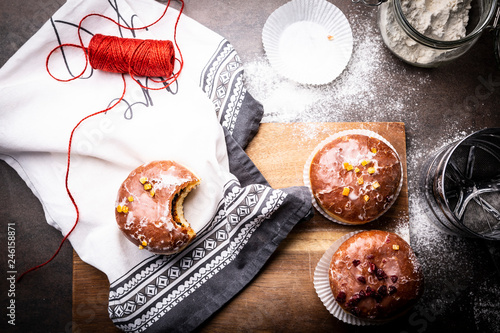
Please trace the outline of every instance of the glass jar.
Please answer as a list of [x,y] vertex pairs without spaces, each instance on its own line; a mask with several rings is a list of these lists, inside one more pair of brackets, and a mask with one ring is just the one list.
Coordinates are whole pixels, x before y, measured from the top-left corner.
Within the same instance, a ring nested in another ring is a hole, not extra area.
[[[464,37],[453,40],[440,40],[429,37],[429,30],[440,28],[429,25],[424,32],[417,30],[411,23],[409,17],[417,17],[421,14],[417,12],[409,13],[408,4],[413,0],[408,0],[403,5],[401,0],[389,0],[387,1],[381,1],[378,13],[378,25],[384,42],[389,49],[397,56],[404,61],[410,64],[421,67],[435,67],[453,60],[467,52],[478,39],[486,28],[491,27],[490,23],[497,12],[497,0],[472,0],[469,14],[464,19],[469,21],[466,24],[466,32]],[[444,23],[435,21],[435,25]],[[423,27],[419,27],[421,31]],[[496,19],[494,25],[496,25]]]

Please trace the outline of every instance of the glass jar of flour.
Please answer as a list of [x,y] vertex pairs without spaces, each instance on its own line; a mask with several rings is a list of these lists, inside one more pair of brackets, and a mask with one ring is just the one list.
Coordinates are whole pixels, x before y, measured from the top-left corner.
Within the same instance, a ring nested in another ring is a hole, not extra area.
[[421,67],[435,67],[448,62],[464,54],[478,39],[485,29],[496,27],[500,8],[497,14],[497,0],[451,0],[447,1],[439,0],[388,0],[379,2],[378,21],[381,34],[385,44],[393,53],[407,63]]

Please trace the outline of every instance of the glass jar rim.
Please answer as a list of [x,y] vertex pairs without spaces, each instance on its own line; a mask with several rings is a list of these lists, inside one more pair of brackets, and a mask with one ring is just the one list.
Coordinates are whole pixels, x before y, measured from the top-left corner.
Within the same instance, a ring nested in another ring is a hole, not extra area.
[[484,20],[480,21],[473,31],[464,37],[456,40],[447,41],[437,40],[429,37],[421,33],[411,25],[404,15],[401,4],[401,0],[394,0],[394,7],[395,17],[403,29],[411,38],[420,43],[435,49],[452,49],[463,45],[479,36],[484,31],[495,16],[497,11],[498,0],[491,0],[491,8],[489,8],[487,15]]

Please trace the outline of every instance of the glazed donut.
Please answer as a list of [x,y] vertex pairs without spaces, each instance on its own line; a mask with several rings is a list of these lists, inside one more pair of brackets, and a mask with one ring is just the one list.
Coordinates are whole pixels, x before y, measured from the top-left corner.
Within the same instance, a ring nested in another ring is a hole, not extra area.
[[410,308],[418,299],[422,295],[424,278],[419,263],[408,243],[395,233],[375,230],[357,233],[342,243],[332,257],[329,270],[329,276],[330,286],[334,297],[342,309],[360,318],[373,321],[383,321],[395,318]]
[[369,222],[379,217],[390,208],[397,198],[402,184],[402,165],[398,155],[392,148],[383,141],[376,138],[360,134],[349,134],[338,137],[327,143],[313,156],[309,170],[310,185],[313,196],[321,210],[335,220],[347,224],[359,225]]
[[183,203],[188,193],[200,183],[200,179],[192,172],[185,167],[173,161],[154,161],[140,166],[131,172],[119,188],[115,206],[115,215],[118,226],[128,239],[141,249],[146,249],[157,254],[171,254],[179,252],[189,244],[196,234],[184,217]]

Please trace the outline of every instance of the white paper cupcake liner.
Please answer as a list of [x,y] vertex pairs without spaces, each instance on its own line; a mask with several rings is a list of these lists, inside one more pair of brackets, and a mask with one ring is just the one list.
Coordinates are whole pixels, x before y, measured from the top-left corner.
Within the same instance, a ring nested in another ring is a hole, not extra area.
[[341,308],[336,301],[330,287],[329,278],[329,270],[332,257],[342,243],[354,235],[365,230],[361,230],[346,234],[334,242],[321,258],[316,267],[313,278],[314,287],[320,299],[329,312],[338,319],[346,323],[359,326],[372,325],[378,325],[384,322],[374,322],[361,319],[350,314]]
[[303,84],[325,84],[331,82],[343,72],[351,57],[353,46],[353,39],[350,24],[342,11],[326,0],[292,0],[275,10],[268,18],[263,28],[262,37],[263,45],[270,64],[278,73],[288,78]]
[[[327,213],[320,207],[315,198],[312,189],[310,181],[310,166],[315,155],[327,144],[333,140],[341,136],[357,134],[373,137],[387,144],[395,153],[401,161],[398,153],[391,143],[377,133],[366,129],[354,129],[352,130],[345,130],[334,134],[325,139],[314,148],[307,160],[304,166],[303,175],[304,184],[310,191],[312,198],[312,204],[321,215],[333,222],[343,225],[364,225],[362,224],[351,224],[340,221],[334,218]],[[402,163],[400,161],[401,173],[401,178],[393,200],[383,212],[373,219],[370,222],[375,220],[381,216],[390,209],[399,196],[403,183],[404,176]]]

